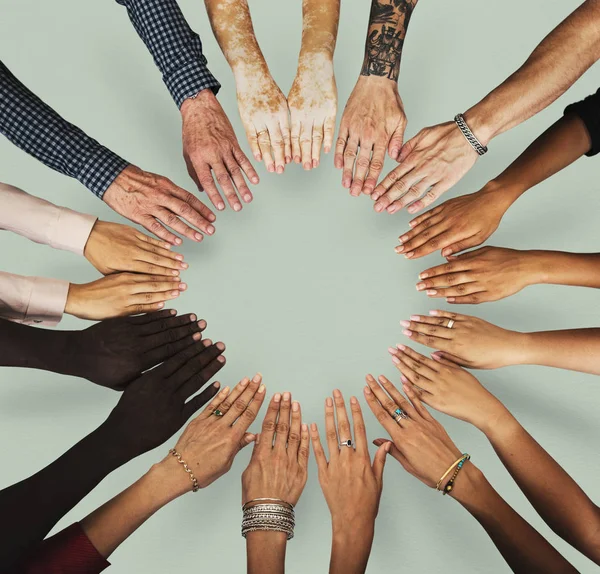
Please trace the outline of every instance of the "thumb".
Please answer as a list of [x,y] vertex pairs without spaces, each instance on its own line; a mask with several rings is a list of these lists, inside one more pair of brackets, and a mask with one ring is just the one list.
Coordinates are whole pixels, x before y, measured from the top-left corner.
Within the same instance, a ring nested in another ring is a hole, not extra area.
[[[387,453],[391,454],[394,458],[400,462],[402,456],[400,452],[397,448],[393,443],[393,442],[388,439],[380,438],[373,440],[373,444],[379,447],[386,444],[389,445]],[[376,457],[379,452],[379,450],[377,450]]]
[[402,123],[394,132],[389,143],[388,148],[388,153],[390,157],[395,160],[399,161],[399,155],[403,145],[405,127]]
[[375,455],[373,462],[373,471],[377,482],[381,489],[383,481],[383,473],[387,456],[390,451],[392,444],[389,440],[380,445]]
[[243,437],[240,439],[239,444],[238,452],[253,442],[255,442],[255,444],[258,444],[258,435],[255,435],[251,433],[245,433]]

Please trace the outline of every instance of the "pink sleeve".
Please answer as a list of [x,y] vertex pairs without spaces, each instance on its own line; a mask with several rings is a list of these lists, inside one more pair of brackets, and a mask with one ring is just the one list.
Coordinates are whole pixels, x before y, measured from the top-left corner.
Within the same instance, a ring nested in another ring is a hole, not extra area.
[[82,214],[64,207],[59,207],[40,198],[30,195],[16,187],[0,183],[0,229],[12,231],[38,243],[49,245],[54,248],[70,251],[82,255],[89,236],[97,218],[86,214]]
[[56,326],[62,318],[66,304],[69,287],[69,282],[59,280],[35,277],[27,277],[0,272],[0,317],[16,322],[26,324],[40,324],[44,326]]

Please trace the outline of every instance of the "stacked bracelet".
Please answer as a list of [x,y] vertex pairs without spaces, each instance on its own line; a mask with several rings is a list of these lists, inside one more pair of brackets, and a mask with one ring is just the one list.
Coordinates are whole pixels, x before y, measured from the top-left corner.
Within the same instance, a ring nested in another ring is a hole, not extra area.
[[480,156],[488,152],[488,147],[482,145],[481,143],[473,133],[467,124],[462,114],[457,114],[454,118],[454,120],[461,131],[463,135],[468,142],[475,150]]
[[[466,461],[470,460],[470,455],[465,453],[451,465],[447,471],[443,475],[438,482],[436,486],[436,490],[441,491],[443,495],[445,495],[452,491],[454,487],[454,483],[459,473],[463,466]],[[442,488],[442,485],[445,479],[454,469],[454,472],[451,477],[449,481]]]
[[170,449],[168,453],[177,458],[178,462],[182,465],[184,470],[189,476],[192,483],[192,491],[197,492],[200,488],[197,480],[193,472],[182,458],[180,454],[174,449]]
[[275,531],[284,532],[287,536],[287,540],[292,539],[294,535],[295,517],[293,505],[278,499],[270,499],[255,499],[248,502],[242,507],[243,512],[242,527],[242,535],[244,539],[249,532],[258,531]]

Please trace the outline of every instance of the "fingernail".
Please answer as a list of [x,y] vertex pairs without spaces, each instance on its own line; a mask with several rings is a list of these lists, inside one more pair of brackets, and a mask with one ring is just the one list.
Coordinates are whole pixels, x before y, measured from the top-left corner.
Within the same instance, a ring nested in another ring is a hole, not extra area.
[[255,383],[257,383],[261,381],[262,377],[263,376],[259,373],[258,373],[256,374],[255,374],[252,380]]
[[405,393],[410,394],[411,390],[407,383],[406,382],[403,382],[402,386]]
[[221,350],[219,351],[224,351],[225,349],[225,344],[221,342],[218,342],[216,345],[217,349]]
[[406,348],[406,346],[401,344],[397,344],[397,347],[400,351],[404,351]]
[[417,284],[416,287],[417,290],[420,291],[424,290],[426,287],[425,283],[420,282],[420,283]]
[[257,154],[254,155],[255,159],[259,161],[262,161],[262,155],[257,153]]
[[291,162],[291,158],[290,156],[286,156],[285,159],[285,163],[288,164]]
[[393,159],[397,159],[397,158],[399,151],[397,148],[395,148],[391,150],[391,155]]
[[235,203],[233,207],[234,211],[238,212],[242,209],[242,205],[239,203]]
[[203,237],[200,233],[195,233],[194,235],[194,239],[197,241],[202,241]]
[[268,171],[272,173],[275,172],[275,166],[274,164],[270,164],[268,167]]
[[367,386],[363,388],[365,395],[371,395],[372,393],[369,387]]
[[242,379],[239,384],[242,387],[244,387],[248,385],[249,381],[250,380],[246,377]]
[[259,178],[255,176],[256,177],[251,178],[252,183],[257,184],[258,184],[259,180]]
[[193,322],[197,320],[197,316],[196,315],[192,313],[189,317],[191,323],[192,322]]
[[263,384],[261,384],[258,389],[257,392],[259,394],[263,394],[265,391],[265,385]]
[[214,222],[216,220],[216,216],[212,213],[208,215],[208,220],[212,222]]
[[294,156],[294,162],[298,164],[302,161],[301,160],[300,156]]
[[279,403],[281,400],[281,395],[280,393],[276,393],[273,398],[274,402]]
[[399,238],[400,243],[401,242],[403,242],[408,240],[408,236],[406,235],[404,235]]
[[276,170],[278,174],[282,174],[284,171],[284,167],[280,165],[278,165]]
[[326,406],[331,407],[333,406],[333,402],[331,397],[327,397],[325,403],[326,401]]
[[176,258],[178,261],[182,261],[184,259],[183,255],[176,255]]
[[451,250],[453,249],[444,249],[441,254],[442,254],[443,258],[444,257],[451,255],[453,251]]
[[180,238],[176,238],[175,240],[175,244],[177,245],[181,245],[182,241]]
[[407,209],[408,213],[415,213],[417,210],[417,208],[412,206],[409,206]]
[[215,227],[211,225],[210,224],[207,228],[207,233],[211,235],[214,234],[215,230]]
[[405,320],[401,320],[400,323],[400,325],[404,327],[408,327],[410,326],[410,322]]
[[403,334],[409,337],[411,337],[413,333],[411,333],[413,332],[409,330],[405,330],[404,329]]
[[187,269],[189,268],[189,264],[184,262],[183,262],[179,264],[182,269]]
[[192,336],[193,340],[195,341],[199,341],[202,337],[201,333],[194,333]]
[[411,317],[410,315],[410,320],[413,321],[419,321],[421,319],[420,316],[416,315],[412,315]]
[[388,206],[387,211],[388,213],[392,214],[396,212],[399,208],[398,206],[390,205],[392,206]]
[[187,284],[185,283],[179,283],[178,288],[181,290],[186,290],[187,288]]
[[408,379],[403,375],[401,375],[401,380],[403,383],[407,383],[408,381]]
[[381,212],[383,209],[383,205],[379,204],[376,203],[374,207],[375,211],[377,212]]
[[402,253],[404,251],[405,247],[402,245],[398,246],[395,249],[397,253]]
[[304,162],[303,167],[306,170],[310,170],[312,168],[312,164],[308,162]]
[[439,292],[437,290],[433,289],[429,289],[425,292],[430,296],[435,295]]
[[206,348],[207,347],[212,345],[212,340],[210,339],[204,339],[203,344]]
[[171,294],[171,296],[176,297],[178,297],[180,293],[180,291],[172,291]]
[[173,316],[177,315],[177,310],[173,309],[172,308],[169,312],[170,315]]
[[223,396],[229,393],[230,388],[231,387],[227,386],[220,391],[220,395]]
[[159,309],[163,307],[164,307],[164,303],[161,302],[156,305],[158,309],[159,307]]
[[220,210],[226,209],[225,208],[225,204],[221,202],[217,204],[217,209]]
[[252,201],[253,197],[251,196],[253,195],[247,194],[245,195],[244,196],[244,201],[248,202],[247,203]]
[[226,360],[224,356],[220,355],[217,359],[218,362],[222,363],[222,364],[226,362]]
[[429,313],[430,315],[435,316],[439,314],[437,310],[430,310]]
[[172,270],[172,275],[177,276],[178,278],[179,274],[179,271],[177,270]]
[[324,153],[328,154],[330,152],[331,148],[327,146],[325,147],[324,148]]
[[406,252],[405,257],[408,259],[412,258],[414,254],[414,251],[412,251],[407,253]]
[[290,400],[291,396],[292,395],[288,392],[284,392],[283,394],[283,398],[284,402],[286,402]]
[[207,325],[206,321],[202,320],[201,319],[198,323],[198,325],[201,329],[205,329]]
[[400,364],[401,362],[399,358],[395,355],[392,356],[392,361],[396,364]]
[[357,398],[353,396],[350,397],[350,402],[353,404],[357,404],[358,402]]
[[299,410],[299,403],[295,401],[292,404],[292,411],[294,412],[298,412]]
[[312,167],[315,168],[317,168],[319,164],[319,161],[315,159],[313,159],[312,163]]
[[317,426],[316,423],[311,423],[310,427],[312,431],[316,431],[317,430]]
[[419,273],[419,278],[423,280],[429,277],[429,274],[424,272],[420,274]]
[[392,354],[395,354],[396,352],[396,348],[392,347],[388,347],[388,351]]
[[308,430],[308,425],[304,423],[303,423],[301,427],[303,432],[306,433]]
[[450,297],[445,300],[448,302],[455,302],[456,299],[454,297]]

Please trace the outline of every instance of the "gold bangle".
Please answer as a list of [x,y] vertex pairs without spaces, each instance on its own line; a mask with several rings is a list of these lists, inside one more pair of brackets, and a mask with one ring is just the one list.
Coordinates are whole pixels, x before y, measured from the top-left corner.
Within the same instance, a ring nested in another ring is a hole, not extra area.
[[189,476],[192,483],[192,492],[197,492],[200,488],[197,480],[193,472],[186,463],[178,452],[174,448],[169,450],[169,454],[177,458],[178,462],[182,465],[184,470]]
[[454,469],[462,460],[466,458],[466,455],[461,455],[461,457],[455,461],[443,475],[438,482],[436,486],[436,490],[440,491],[440,487],[444,480]]

